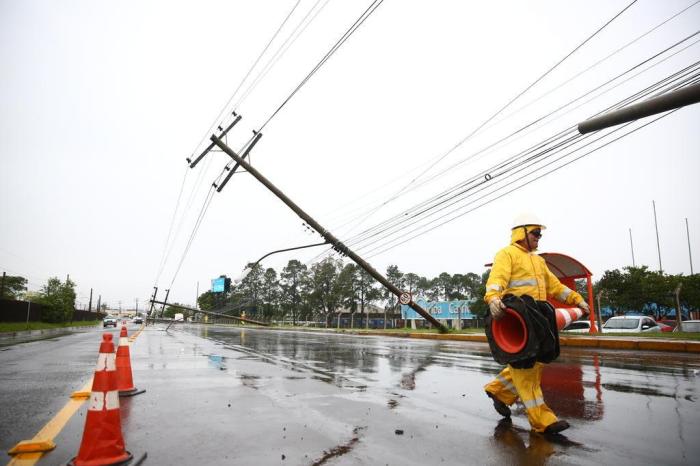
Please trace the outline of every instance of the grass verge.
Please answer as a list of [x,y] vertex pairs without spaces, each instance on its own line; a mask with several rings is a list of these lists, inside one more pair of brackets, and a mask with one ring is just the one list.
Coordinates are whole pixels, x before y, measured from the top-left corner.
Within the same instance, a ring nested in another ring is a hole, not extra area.
[[0,333],[24,331],[29,330],[38,330],[70,327],[83,326],[92,326],[100,324],[102,323],[99,319],[94,321],[80,321],[60,323],[32,322],[31,320],[28,324],[24,322],[0,322]]

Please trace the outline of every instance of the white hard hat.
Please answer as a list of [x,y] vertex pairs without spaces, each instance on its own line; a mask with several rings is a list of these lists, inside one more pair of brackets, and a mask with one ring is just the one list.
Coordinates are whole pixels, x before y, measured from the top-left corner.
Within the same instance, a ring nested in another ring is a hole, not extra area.
[[535,215],[531,213],[522,213],[515,218],[511,230],[519,227],[531,225],[535,225],[539,226],[543,229],[546,228],[540,219]]

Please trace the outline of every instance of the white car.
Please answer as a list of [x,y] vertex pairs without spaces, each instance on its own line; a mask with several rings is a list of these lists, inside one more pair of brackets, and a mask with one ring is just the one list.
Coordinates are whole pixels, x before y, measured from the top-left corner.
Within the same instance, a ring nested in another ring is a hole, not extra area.
[[603,333],[631,333],[654,332],[661,332],[661,329],[653,318],[645,316],[615,316],[617,317],[612,317],[605,322],[602,329]]
[[[579,320],[577,321],[571,322],[568,326],[562,329],[561,332],[568,333],[581,333],[586,334],[590,333],[591,325],[590,320]],[[594,327],[597,331],[597,326],[594,322]]]

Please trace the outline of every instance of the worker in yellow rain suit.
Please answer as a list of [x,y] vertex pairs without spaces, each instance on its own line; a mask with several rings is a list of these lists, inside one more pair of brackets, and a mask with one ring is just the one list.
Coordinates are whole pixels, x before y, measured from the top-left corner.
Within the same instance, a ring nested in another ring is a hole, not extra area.
[[[512,229],[510,245],[502,249],[496,254],[486,286],[485,300],[488,304],[491,315],[495,320],[503,316],[505,307],[500,298],[508,294],[519,296],[528,295],[536,300],[545,301],[549,295],[562,302],[578,306],[586,315],[590,310],[581,295],[562,284],[548,269],[543,258],[536,254],[539,240],[545,227],[533,214],[524,214],[515,219]],[[536,361],[532,367],[524,368],[516,368],[509,365],[491,382],[485,386],[486,394],[492,399],[497,413],[510,418],[510,406],[519,398],[526,408],[527,416],[533,430],[537,432],[554,433],[560,432],[569,427],[567,421],[560,421],[549,407],[545,404],[540,384],[543,362]]]

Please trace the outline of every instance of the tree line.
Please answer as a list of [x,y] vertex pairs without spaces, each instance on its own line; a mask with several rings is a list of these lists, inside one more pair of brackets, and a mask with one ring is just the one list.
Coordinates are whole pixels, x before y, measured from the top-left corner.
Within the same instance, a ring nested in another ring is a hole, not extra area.
[[[367,318],[372,307],[380,307],[388,314],[394,316],[400,311],[397,297],[380,285],[365,271],[353,263],[343,264],[342,260],[330,257],[308,267],[296,259],[290,260],[279,273],[273,268],[264,268],[258,264],[249,264],[249,272],[241,282],[232,286],[230,291],[222,293],[206,292],[198,297],[198,306],[203,310],[230,312],[238,315],[245,310],[247,316],[260,318],[265,320],[290,321],[295,324],[299,321],[313,321],[329,323],[333,316],[340,311],[351,313],[351,320],[356,316]],[[415,299],[423,298],[429,301],[474,300],[473,311],[483,312],[486,307],[479,302],[484,293],[485,277],[474,273],[458,274],[442,273],[436,277],[430,278],[413,273],[404,273],[395,265],[389,265],[385,275],[390,282],[399,288],[411,293]],[[169,313],[179,312],[174,309]]]
[[601,292],[601,306],[611,308],[616,314],[623,314],[631,311],[644,313],[659,318],[669,314],[675,315],[676,303],[676,290],[679,291],[679,303],[684,312],[700,309],[700,274],[686,275],[675,275],[667,274],[662,271],[650,271],[647,266],[639,266],[605,271],[602,277],[594,285],[594,293],[597,297]]
[[20,276],[5,276],[0,287],[0,299],[16,300],[25,299],[42,305],[41,319],[46,322],[64,322],[72,320],[75,308],[76,296],[75,288],[77,284],[68,278],[63,282],[57,277],[49,278],[46,284],[37,292],[27,292],[27,279]]
[[[299,321],[329,322],[338,311],[349,312],[360,317],[368,317],[370,306],[378,306],[394,316],[399,310],[399,302],[393,294],[381,286],[365,271],[353,263],[343,264],[341,259],[327,258],[308,267],[296,259],[289,261],[279,274],[274,268],[264,268],[258,264],[249,264],[250,271],[240,283],[232,285],[231,290],[224,293],[205,292],[198,297],[199,309],[225,312],[238,315],[245,310],[247,316],[265,320],[290,321],[295,324]],[[675,314],[675,289],[681,284],[680,303],[684,311],[700,309],[700,275],[672,275],[650,270],[646,266],[607,270],[593,286],[594,296],[601,294],[601,305],[611,309],[617,314],[640,312],[660,318],[669,313]],[[485,316],[488,308],[483,301],[489,270],[481,274],[471,272],[451,274],[444,272],[432,278],[410,272],[404,273],[395,265],[390,265],[384,274],[395,286],[411,293],[416,300],[421,298],[430,301],[470,300],[470,311],[477,316]],[[587,298],[586,280],[577,280],[577,290]]]

